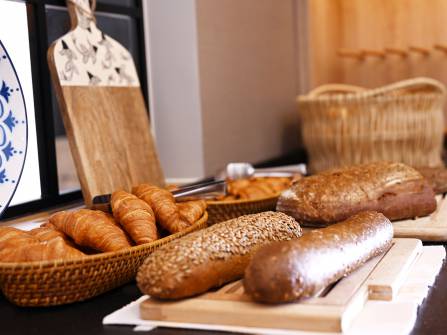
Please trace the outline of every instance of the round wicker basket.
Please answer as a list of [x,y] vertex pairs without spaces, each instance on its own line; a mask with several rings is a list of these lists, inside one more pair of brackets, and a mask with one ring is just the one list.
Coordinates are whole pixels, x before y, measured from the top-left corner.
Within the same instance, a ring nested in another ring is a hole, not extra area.
[[108,252],[68,261],[54,261],[19,263],[0,263],[0,287],[5,297],[13,303],[20,306],[51,306],[72,303],[88,299],[124,284],[134,279],[138,269],[148,255],[160,246],[185,235],[193,231],[201,229],[207,226],[208,215],[206,211],[201,219],[184,231],[165,237],[154,242],[130,248],[116,252]]
[[434,167],[442,165],[441,157],[444,131],[444,119],[443,108],[446,90],[443,84],[435,80],[427,78],[417,78],[403,81],[380,88],[369,90],[357,86],[333,84],[320,86],[307,95],[298,97],[299,111],[303,140],[309,155],[309,170],[313,173],[339,166],[364,163],[382,160],[402,162],[414,166],[429,166]]
[[236,200],[214,201],[207,201],[208,223],[210,225],[238,217],[244,215],[257,213],[266,211],[275,210],[279,194],[274,196],[250,200]]

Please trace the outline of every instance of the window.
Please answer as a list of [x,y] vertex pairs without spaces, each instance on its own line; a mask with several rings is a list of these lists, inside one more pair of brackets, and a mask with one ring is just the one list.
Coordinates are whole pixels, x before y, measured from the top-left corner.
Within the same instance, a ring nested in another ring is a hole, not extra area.
[[[50,78],[46,57],[47,48],[51,43],[69,30],[69,19],[64,0],[0,0],[0,39],[5,42],[7,50],[13,50],[17,55],[11,55],[17,69],[23,88],[27,108],[29,133],[28,149],[24,172],[10,206],[2,215],[6,218],[72,201],[81,199],[81,193],[73,162]],[[143,93],[146,93],[146,78],[142,2],[137,0],[98,0],[97,8],[95,13],[98,27],[124,45],[132,54],[139,73]]]

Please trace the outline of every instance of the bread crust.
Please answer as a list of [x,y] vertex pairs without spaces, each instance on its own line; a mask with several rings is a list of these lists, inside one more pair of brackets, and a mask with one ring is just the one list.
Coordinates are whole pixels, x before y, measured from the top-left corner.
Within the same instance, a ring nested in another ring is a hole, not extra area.
[[291,241],[274,243],[260,249],[253,257],[245,272],[244,284],[245,292],[256,301],[267,303],[285,303],[313,296],[319,291],[355,270],[371,258],[384,252],[392,245],[393,229],[391,222],[380,213],[370,211],[357,214],[345,221],[322,229],[316,229],[304,234],[301,238]]
[[274,241],[289,240],[301,236],[301,229],[298,223],[292,218],[282,213],[265,212],[257,214],[248,215],[220,223],[203,230],[195,232],[166,244],[153,252],[139,269],[137,276],[137,284],[142,292],[156,298],[165,299],[177,299],[191,296],[202,293],[213,287],[220,286],[227,282],[241,278],[252,254],[261,246]]
[[391,220],[395,220],[425,216],[433,212],[436,208],[435,194],[429,184],[417,170],[400,163],[378,162],[369,164],[353,166],[324,172],[319,174],[301,179],[294,183],[291,188],[282,193],[277,204],[277,210],[292,216],[304,225],[311,226],[323,226],[344,220],[357,213],[368,210],[379,211]]

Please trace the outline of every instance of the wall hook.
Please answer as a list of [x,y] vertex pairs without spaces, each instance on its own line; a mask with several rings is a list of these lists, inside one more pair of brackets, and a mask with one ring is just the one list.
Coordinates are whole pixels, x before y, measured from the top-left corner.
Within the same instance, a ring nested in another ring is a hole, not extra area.
[[417,46],[409,46],[409,50],[412,52],[414,52],[420,54],[424,56],[429,56],[430,54],[430,50],[426,48]]
[[443,44],[434,44],[434,49],[441,51],[445,53],[447,53],[447,45]]
[[353,58],[359,60],[363,60],[365,55],[364,54],[361,50],[343,49],[339,49],[337,52],[337,53],[340,57]]
[[386,55],[384,51],[380,50],[368,49],[363,49],[363,54],[366,56],[368,56],[382,58],[382,59],[385,58]]
[[408,51],[404,50],[406,49],[400,48],[390,47],[386,47],[385,49],[385,53],[387,53],[400,56],[400,57],[404,57],[403,58],[408,56]]

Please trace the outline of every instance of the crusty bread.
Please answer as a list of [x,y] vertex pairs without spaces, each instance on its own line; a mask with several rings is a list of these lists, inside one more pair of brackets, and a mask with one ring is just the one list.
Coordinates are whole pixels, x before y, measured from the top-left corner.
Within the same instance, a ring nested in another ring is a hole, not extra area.
[[440,194],[447,193],[447,168],[444,166],[440,167],[416,167],[416,170],[422,174],[427,180],[433,189],[436,194]]
[[145,261],[138,271],[137,278],[137,284],[142,292],[156,298],[169,299],[176,299],[192,296],[241,277],[254,251],[261,246],[273,241],[288,240],[301,236],[301,229],[298,223],[292,218],[282,213],[266,212],[257,214],[248,215],[220,223],[203,230],[195,232],[167,244],[154,251]]
[[304,225],[315,226],[323,226],[344,220],[359,212],[367,210],[374,210],[382,213],[391,220],[395,220],[409,218],[425,216],[433,212],[436,208],[435,194],[429,184],[417,170],[400,163],[379,162],[369,164],[353,166],[325,172],[301,179],[294,183],[291,188],[282,193],[277,204],[277,210],[292,216]]
[[244,285],[246,293],[257,301],[268,303],[283,303],[313,296],[322,289],[358,268],[369,259],[384,252],[391,246],[393,234],[393,227],[390,221],[381,213],[373,212],[363,212],[357,214],[345,221],[325,228],[310,231],[297,240],[273,243],[260,249],[253,257],[245,272]]

